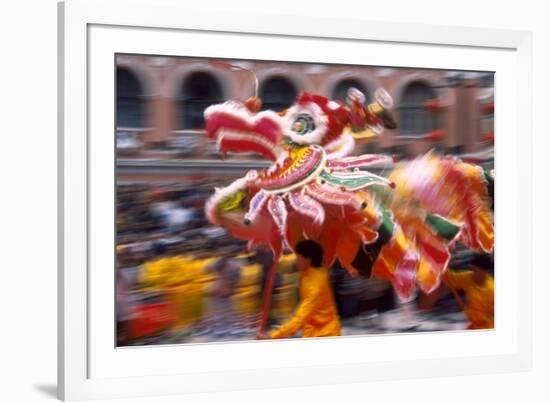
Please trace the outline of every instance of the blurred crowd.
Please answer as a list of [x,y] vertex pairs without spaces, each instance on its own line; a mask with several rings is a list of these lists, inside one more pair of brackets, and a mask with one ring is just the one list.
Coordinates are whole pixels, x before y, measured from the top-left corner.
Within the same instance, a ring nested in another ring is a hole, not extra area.
[[118,186],[117,209],[117,301],[118,345],[125,345],[148,336],[162,334],[188,335],[194,337],[207,334],[218,337],[241,334],[256,327],[263,276],[271,260],[271,253],[267,251],[245,253],[245,243],[231,238],[222,228],[209,225],[204,216],[204,202],[211,191],[202,189],[200,182],[192,185],[168,184],[163,186],[123,185]]
[[[186,185],[173,183],[165,186],[136,184],[119,185],[117,201],[117,301],[118,345],[146,342],[149,336],[174,334],[178,342],[199,341],[201,337],[218,338],[252,336],[257,328],[267,272],[271,265],[272,253],[266,248],[260,248],[251,253],[246,252],[246,243],[233,238],[222,228],[210,225],[204,217],[204,203],[211,191],[197,183]],[[389,284],[379,280],[368,281],[364,278],[353,278],[343,269],[333,270],[333,284],[342,317],[353,316],[369,308],[373,298],[382,300],[376,308],[392,308],[393,298]],[[270,323],[278,323],[291,314],[297,304],[299,279],[294,254],[285,254],[278,265],[271,304]],[[361,300],[360,294],[367,292],[370,300]]]
[[[223,228],[209,224],[204,217],[204,204],[213,186],[211,180],[207,183],[180,184],[168,183],[164,185],[120,184],[117,190],[117,275],[116,288],[117,342],[118,346],[164,343],[208,342],[218,340],[253,339],[259,324],[263,294],[272,257],[270,249],[261,247],[247,253],[246,243],[232,238]],[[382,279],[369,279],[360,276],[352,277],[345,269],[330,269],[330,278],[338,313],[343,322],[357,327],[367,320],[403,306],[396,296],[390,283]],[[299,301],[299,277],[294,254],[285,254],[277,267],[268,324],[275,327],[292,314]],[[452,292],[446,286],[430,295],[417,294],[413,301],[415,309],[453,313],[468,310],[460,302],[463,295],[471,299],[477,295],[473,282],[468,287],[466,274],[450,277],[446,283],[458,289]],[[467,267],[473,255],[459,246],[454,252],[451,268]],[[478,303],[492,303],[492,292]],[[488,276],[492,279],[492,260]],[[372,330],[384,331],[379,325]]]

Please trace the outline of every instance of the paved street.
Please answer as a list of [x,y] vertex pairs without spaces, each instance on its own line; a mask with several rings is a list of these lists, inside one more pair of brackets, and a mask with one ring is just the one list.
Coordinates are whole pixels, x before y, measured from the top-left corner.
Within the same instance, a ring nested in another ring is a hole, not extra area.
[[[342,320],[342,335],[351,335],[381,334],[396,333],[431,332],[435,331],[460,330],[466,328],[467,322],[462,312],[446,312],[436,311],[424,312],[418,311],[413,304],[405,304],[396,309],[379,314],[366,314],[351,318]],[[174,334],[151,337],[134,342],[133,345],[199,343],[244,341],[254,339],[256,331],[254,327],[248,328],[235,327],[218,330],[184,330]]]

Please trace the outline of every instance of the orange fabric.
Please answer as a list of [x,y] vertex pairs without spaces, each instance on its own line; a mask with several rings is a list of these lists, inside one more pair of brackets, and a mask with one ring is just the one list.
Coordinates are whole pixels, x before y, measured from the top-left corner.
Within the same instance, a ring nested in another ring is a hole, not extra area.
[[340,322],[337,312],[329,279],[328,270],[324,267],[319,268],[310,268],[301,274],[300,285],[300,303],[291,318],[279,328],[271,332],[271,338],[282,338],[289,337],[301,329],[304,337],[340,336],[341,332]]
[[424,292],[429,293],[435,289],[440,283],[440,276],[444,271],[450,257],[446,240],[436,235],[418,216],[402,215],[398,214],[397,219],[402,226],[409,242],[420,257],[416,275],[416,280],[419,286]]
[[399,263],[405,256],[409,245],[403,233],[398,226],[394,226],[394,236],[387,244],[383,246],[373,266],[373,275],[383,278],[391,279]]
[[425,210],[434,213],[464,225],[460,239],[469,247],[475,250],[482,249],[486,252],[492,252],[494,245],[494,231],[492,218],[483,170],[478,166],[446,158],[440,158],[430,153],[409,163],[400,165],[394,169],[389,178],[396,186],[390,209],[397,215],[423,216]]
[[350,272],[354,272],[355,269],[352,264],[358,252],[361,245],[361,239],[359,235],[354,231],[346,228],[341,234],[337,241],[337,245],[336,252],[338,258],[343,267]]
[[494,280],[492,276],[487,274],[484,283],[480,285],[475,282],[473,278],[474,272],[455,272],[448,270],[446,274],[446,283],[453,288],[463,290],[466,296],[466,301],[464,311],[470,323],[470,328],[475,329],[490,329],[494,328]]
[[485,180],[482,169],[478,166],[465,163],[461,163],[456,167],[461,170],[467,179],[468,187],[472,194],[473,201],[477,207],[474,216],[474,225],[476,230],[478,245],[486,252],[492,252],[494,245],[494,231],[491,212],[489,208],[488,195]]
[[327,213],[324,226],[319,239],[319,243],[321,244],[323,251],[324,262],[327,266],[331,266],[334,262],[337,255],[337,244],[344,230],[345,223],[338,217],[331,216]]

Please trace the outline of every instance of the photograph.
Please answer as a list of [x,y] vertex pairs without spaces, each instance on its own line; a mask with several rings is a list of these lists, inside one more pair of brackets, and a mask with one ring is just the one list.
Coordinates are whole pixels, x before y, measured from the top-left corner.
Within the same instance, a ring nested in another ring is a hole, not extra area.
[[228,342],[260,342],[266,340],[495,329],[494,316],[494,72],[259,60],[245,60],[117,53],[114,60],[115,100],[116,198],[114,202],[116,245],[115,306],[117,347]]
[[548,307],[549,171],[550,27],[544,2],[510,3],[466,0],[447,6],[436,0],[330,3],[283,0],[268,2],[205,0],[25,0],[9,3],[2,26],[5,38],[2,88],[4,105],[2,224],[6,227],[3,245],[2,374],[1,402],[94,401],[117,402],[351,402],[362,398],[415,402],[540,401],[549,398],[550,359]]

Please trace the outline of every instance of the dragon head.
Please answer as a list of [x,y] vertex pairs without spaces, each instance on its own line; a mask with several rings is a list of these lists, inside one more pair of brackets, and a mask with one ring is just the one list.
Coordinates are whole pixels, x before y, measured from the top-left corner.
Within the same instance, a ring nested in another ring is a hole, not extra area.
[[285,145],[320,145],[327,148],[327,150],[344,148],[341,153],[348,154],[353,148],[353,138],[345,134],[346,129],[388,126],[387,122],[379,117],[377,113],[372,111],[370,106],[363,106],[364,95],[355,89],[349,93],[347,105],[320,95],[304,92],[297,97],[296,102],[283,112],[279,113],[269,110],[259,111],[258,100],[244,103],[233,100],[208,107],[205,111],[206,128],[208,137],[216,139],[220,152],[253,152],[258,153],[275,162],[285,151]]
[[298,96],[296,103],[291,106],[286,112],[282,118],[283,122],[283,128],[282,135],[294,143],[301,145],[310,145],[315,144],[324,146],[333,141],[338,139],[342,134],[344,128],[350,123],[350,110],[342,103],[330,100],[323,96],[304,92]]

